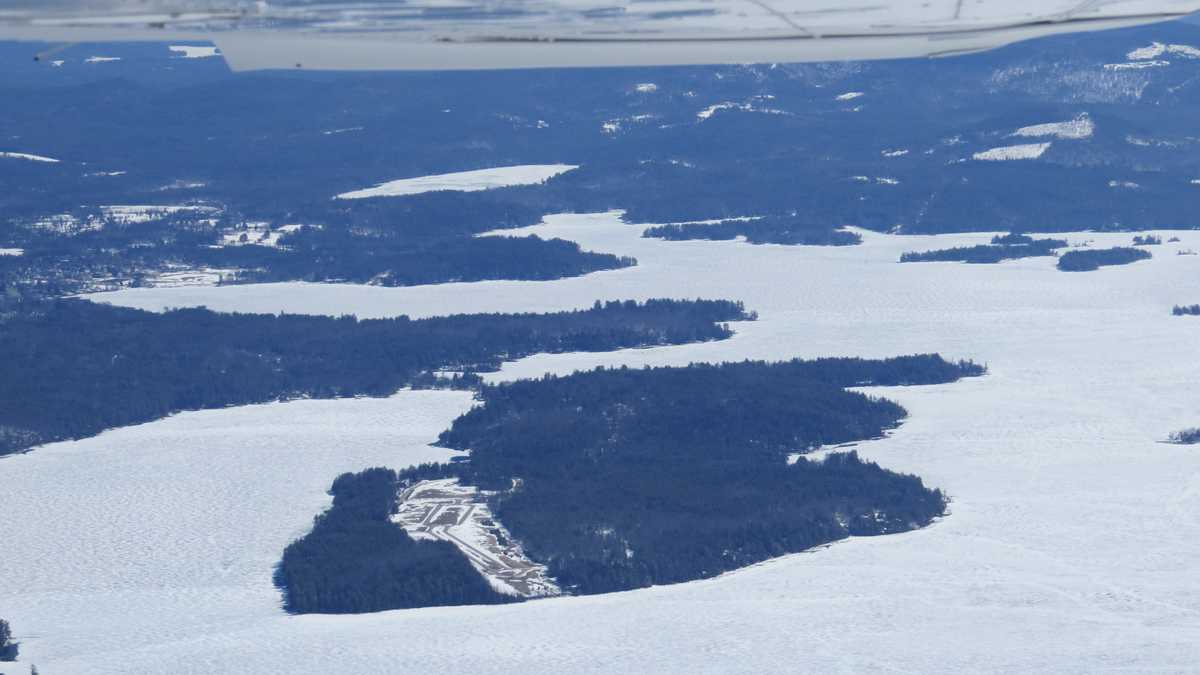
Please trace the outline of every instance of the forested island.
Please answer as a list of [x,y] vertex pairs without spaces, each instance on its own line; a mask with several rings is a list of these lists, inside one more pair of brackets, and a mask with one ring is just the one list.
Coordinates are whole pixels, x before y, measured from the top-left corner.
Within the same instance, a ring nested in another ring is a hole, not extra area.
[[[475,386],[476,372],[496,370],[503,361],[541,352],[597,351],[722,339],[732,334],[725,322],[755,319],[739,302],[699,300],[693,301],[660,300],[596,303],[591,309],[547,314],[474,314],[413,320],[406,318],[359,320],[352,316],[220,314],[202,308],[153,313],[69,299],[0,306],[0,382],[0,456],[47,442],[89,436],[108,428],[153,420],[174,412],[306,397],[387,396],[405,386]],[[468,374],[447,380],[435,376],[440,369]]]
[[[836,358],[776,363],[750,362],[670,368],[604,369],[482,387],[479,406],[456,420],[438,443],[470,452],[468,460],[399,471],[389,495],[420,480],[449,477],[492,492],[487,504],[535,562],[543,563],[566,593],[600,593],[703,578],[850,536],[887,534],[921,527],[943,513],[947,498],[915,477],[890,472],[851,453],[835,453],[821,461],[789,461],[789,455],[828,445],[876,437],[900,423],[907,413],[897,403],[845,390],[852,386],[946,383],[986,371],[972,362],[949,362],[936,355],[918,355],[879,360]],[[445,588],[422,575],[412,588],[379,578],[381,568],[405,569],[419,559],[448,557],[448,550],[414,547],[399,534],[374,532],[371,526],[345,525],[333,531],[320,521],[314,531],[285,551],[279,577],[292,611],[358,611],[462,602],[466,593],[450,581],[460,579],[462,565],[443,561],[449,571]],[[382,551],[359,564],[354,550]],[[499,601],[471,590],[480,603]],[[361,476],[338,482],[383,481]],[[374,510],[376,521],[393,506]]]
[[1123,265],[1151,258],[1153,254],[1144,250],[1127,247],[1115,247],[1106,249],[1083,249],[1070,251],[1060,256],[1057,264],[1058,270],[1075,272],[1080,271],[1093,271],[1105,266]]
[[1175,316],[1200,316],[1200,304],[1193,304],[1191,305],[1182,305],[1184,306],[1177,305],[1173,307],[1172,314]]
[[1036,239],[1024,234],[1012,233],[993,237],[990,245],[981,245],[934,250],[920,252],[912,251],[903,253],[900,258],[901,263],[919,262],[950,261],[983,264],[997,263],[1003,260],[1056,255],[1056,250],[1068,246],[1067,241],[1059,239]]
[[825,245],[839,246],[860,244],[862,238],[856,233],[831,225],[803,219],[793,215],[772,215],[760,217],[727,219],[716,223],[681,223],[664,225],[647,228],[643,233],[644,237],[676,241],[687,240],[731,240],[743,235],[750,244]]

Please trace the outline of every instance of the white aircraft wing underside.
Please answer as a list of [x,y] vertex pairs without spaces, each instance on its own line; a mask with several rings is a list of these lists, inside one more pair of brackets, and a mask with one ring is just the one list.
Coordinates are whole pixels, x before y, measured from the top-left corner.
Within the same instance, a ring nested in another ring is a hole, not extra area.
[[298,67],[321,69],[412,69],[416,70],[788,62],[938,56],[978,51],[1044,35],[1127,26],[1174,18],[1200,10],[1200,0],[364,0],[0,0],[0,39],[74,41],[195,39],[215,41],[234,69]]

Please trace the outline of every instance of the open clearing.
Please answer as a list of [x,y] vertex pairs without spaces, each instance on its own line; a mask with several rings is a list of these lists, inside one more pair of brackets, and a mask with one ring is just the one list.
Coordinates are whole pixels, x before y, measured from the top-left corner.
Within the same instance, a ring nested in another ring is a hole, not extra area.
[[558,595],[562,592],[547,575],[545,567],[529,560],[501,524],[497,522],[485,500],[487,495],[470,486],[459,485],[457,478],[422,481],[402,491],[399,500],[399,512],[392,518],[415,539],[430,539],[448,541],[461,551],[498,592],[526,598]]

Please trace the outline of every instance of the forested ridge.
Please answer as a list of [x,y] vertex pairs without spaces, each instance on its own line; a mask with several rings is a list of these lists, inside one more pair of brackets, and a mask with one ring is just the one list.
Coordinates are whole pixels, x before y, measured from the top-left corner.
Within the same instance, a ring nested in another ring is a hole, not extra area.
[[293,613],[356,613],[437,605],[494,604],[516,599],[496,592],[452,543],[441,541],[415,541],[389,518],[396,512],[397,478],[394,470],[379,467],[339,476],[332,485],[333,504],[329,510],[315,517],[312,531],[285,549],[274,580],[284,593],[284,608]]
[[360,320],[352,316],[261,315],[216,313],[203,308],[175,310],[159,314],[69,299],[34,303],[16,303],[0,314],[0,381],[0,455],[50,441],[93,435],[103,429],[152,420],[178,411],[306,397],[385,396],[404,386],[474,385],[475,376],[443,381],[432,372],[443,369],[472,373],[497,369],[502,361],[541,352],[597,351],[728,338],[732,331],[723,322],[755,318],[739,302],[658,300],[597,303],[590,309],[546,314],[474,314],[412,320],[406,317]]

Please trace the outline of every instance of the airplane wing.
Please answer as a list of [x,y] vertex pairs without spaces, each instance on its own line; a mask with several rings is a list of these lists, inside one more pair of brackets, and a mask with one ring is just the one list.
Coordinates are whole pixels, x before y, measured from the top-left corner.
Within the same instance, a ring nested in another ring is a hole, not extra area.
[[1200,10],[1200,0],[111,0],[0,0],[0,39],[70,42],[134,40],[202,40],[216,43],[234,70],[296,67],[337,70],[391,69],[428,70],[796,62],[942,56],[979,51],[1050,34],[1121,27],[1175,18]]

